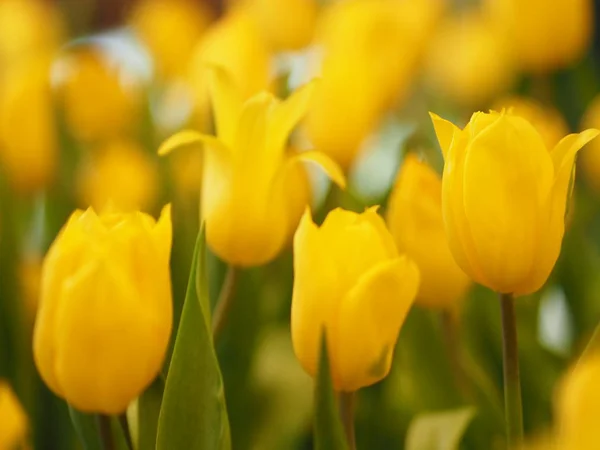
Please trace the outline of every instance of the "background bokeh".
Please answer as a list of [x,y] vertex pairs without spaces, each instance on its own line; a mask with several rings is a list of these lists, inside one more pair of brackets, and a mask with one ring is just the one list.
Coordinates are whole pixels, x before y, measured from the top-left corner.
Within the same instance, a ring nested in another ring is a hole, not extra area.
[[[156,152],[162,140],[185,127],[212,133],[212,118],[207,95],[206,64],[219,64],[229,70],[245,97],[267,89],[281,97],[315,77],[320,77],[307,118],[289,144],[295,149],[317,148],[333,156],[348,173],[348,192],[330,186],[318,171],[309,170],[313,209],[318,218],[337,205],[358,211],[375,204],[385,205],[405,153],[413,151],[441,172],[443,161],[427,112],[432,111],[463,126],[475,110],[511,108],[533,121],[549,147],[565,134],[600,125],[600,39],[597,32],[599,3],[583,0],[372,0],[211,0],[0,0],[0,377],[8,381],[26,412],[33,449],[79,449],[65,403],[50,393],[38,377],[32,360],[31,333],[39,295],[41,260],[57,233],[75,207],[138,209],[157,215],[164,203],[173,203],[174,231],[172,270],[176,327],[184,296],[199,219],[199,188],[202,181],[202,153],[192,147],[160,159]],[[357,429],[359,449],[402,449],[408,425],[418,414],[473,404],[477,412],[462,444],[465,449],[494,449],[503,443],[502,362],[498,304],[492,292],[476,285],[453,312],[458,334],[452,337],[441,312],[414,306],[402,330],[391,373],[386,379],[358,394]],[[293,355],[289,327],[292,275],[291,248],[287,248],[272,264],[242,271],[232,314],[217,349],[223,373],[234,449],[311,449],[312,382]],[[556,382],[581,352],[600,319],[600,141],[582,149],[562,253],[549,282],[541,292],[518,300],[517,309],[526,433],[542,434],[552,427]],[[466,387],[455,383],[447,347],[454,338],[461,353]],[[215,300],[225,273],[222,261],[210,257],[210,295]]]

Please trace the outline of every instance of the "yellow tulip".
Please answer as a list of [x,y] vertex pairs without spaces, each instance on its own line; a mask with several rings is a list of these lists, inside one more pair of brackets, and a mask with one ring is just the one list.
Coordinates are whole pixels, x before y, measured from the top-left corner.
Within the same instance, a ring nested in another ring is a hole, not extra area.
[[136,142],[125,140],[118,140],[97,149],[79,169],[77,176],[78,186],[78,196],[82,204],[98,209],[104,208],[108,203],[112,203],[116,208],[123,211],[139,210],[147,210],[152,207],[157,196],[158,180],[157,167],[150,154],[146,153]]
[[439,28],[430,46],[425,65],[425,77],[432,91],[461,105],[479,106],[511,85],[515,72],[510,52],[505,42],[493,29],[484,15],[476,11],[471,11],[447,19]]
[[6,381],[0,380],[0,449],[5,450],[20,448],[25,444],[28,431],[28,421],[24,411],[19,401]]
[[361,214],[338,209],[331,211],[320,228],[315,225],[307,209],[294,236],[294,280],[291,317],[291,328],[294,351],[303,368],[313,377],[317,374],[322,330],[326,333],[331,373],[335,389],[339,391],[353,391],[383,379],[389,372],[395,344],[401,327],[418,291],[419,273],[417,266],[405,256],[399,255],[391,235],[374,207]]
[[[581,154],[578,163],[586,182],[596,193],[600,193],[600,141],[592,141]],[[600,128],[600,96],[597,96],[592,102],[584,116],[582,126],[586,128]]]
[[183,72],[197,42],[205,31],[212,19],[212,14],[206,3],[188,0],[145,0],[138,3],[134,9],[130,20],[133,30],[147,47],[153,59],[157,73],[162,78],[169,78],[179,75]]
[[172,234],[170,208],[166,205],[157,223],[152,217],[138,212],[126,214],[107,213],[97,216],[93,209],[75,211],[50,248],[42,267],[41,298],[35,325],[33,346],[35,363],[43,380],[53,392],[81,411],[108,414],[116,414],[125,411],[129,403],[141,394],[159,373],[168,347],[172,324],[172,302],[169,264]]
[[512,109],[513,113],[527,119],[536,129],[540,134],[547,148],[552,148],[559,142],[562,137],[568,133],[568,126],[558,110],[548,106],[539,103],[533,99],[515,96],[511,96],[495,101],[493,110]]
[[442,187],[442,205],[445,228],[451,251],[458,265],[474,280],[498,292],[519,295],[531,293],[539,289],[547,279],[559,255],[564,231],[564,221],[576,153],[588,142],[597,136],[600,131],[593,129],[566,136],[551,149],[546,147],[541,136],[527,120],[507,112],[493,112],[487,113],[476,112],[464,130],[433,114],[432,119],[445,160]]
[[202,220],[206,221],[207,243],[218,256],[232,265],[247,266],[261,265],[275,258],[297,225],[297,209],[305,207],[292,200],[297,197],[298,181],[296,164],[303,161],[317,162],[337,184],[344,186],[345,180],[338,166],[323,154],[315,151],[286,155],[285,150],[289,135],[305,112],[312,90],[312,84],[307,85],[297,91],[284,101],[280,101],[270,94],[263,91],[242,103],[233,82],[224,70],[215,67],[212,71],[211,92],[217,131],[217,137],[206,135],[193,131],[182,131],[166,141],[159,150],[159,154],[166,154],[178,147],[195,144],[204,144],[205,156],[201,200]]
[[364,139],[376,129],[385,113],[408,92],[425,39],[438,13],[440,1],[409,0],[400,2],[392,0],[350,0],[337,3],[325,14],[319,27],[316,40],[323,48],[324,58],[321,73],[322,79],[317,88],[306,122],[307,132],[315,147],[329,154],[346,169],[351,166]]
[[140,85],[136,85],[135,81],[125,84],[122,77],[115,68],[111,66],[105,56],[96,49],[90,47],[75,50],[64,58],[65,71],[66,75],[59,89],[65,112],[67,124],[74,135],[79,139],[85,141],[98,141],[110,139],[129,133],[133,130],[140,113],[141,97]]
[[221,19],[213,25],[199,42],[192,55],[189,68],[189,83],[194,93],[196,108],[200,121],[206,121],[207,112],[210,106],[209,81],[210,76],[207,70],[207,64],[216,65],[225,68],[233,79],[244,101],[258,92],[268,89],[270,76],[270,56],[266,43],[262,37],[256,24],[245,10],[238,8],[234,8]]
[[46,61],[35,61],[25,64],[21,64],[6,73],[0,85],[0,165],[16,191],[29,193],[47,187],[53,179],[57,165],[58,149],[57,135],[49,79],[49,66]]
[[271,48],[276,51],[293,50],[298,50],[308,45],[312,39],[314,32],[317,18],[318,6],[316,0],[241,0],[257,23],[265,39]]
[[22,299],[24,303],[25,311],[28,319],[31,319],[31,323],[33,323],[37,310],[40,294],[42,259],[38,254],[30,254],[25,256],[19,265],[18,278],[19,276],[19,285]]
[[598,446],[598,433],[597,418],[600,414],[600,355],[594,355],[579,362],[566,376],[562,381],[557,392],[556,405],[557,431],[557,449],[566,450],[596,450]]
[[494,31],[505,37],[513,46],[513,50],[524,70],[537,73],[544,72],[565,67],[575,62],[584,55],[591,41],[594,21],[593,0],[553,0],[550,6],[546,0],[486,0],[493,20],[497,23],[498,28]]
[[387,215],[388,226],[399,250],[411,258],[418,265],[421,277],[417,303],[430,308],[452,308],[461,300],[470,285],[470,280],[456,264],[448,246],[442,217],[441,194],[442,190],[441,179],[434,170],[411,154],[405,158],[389,200]]

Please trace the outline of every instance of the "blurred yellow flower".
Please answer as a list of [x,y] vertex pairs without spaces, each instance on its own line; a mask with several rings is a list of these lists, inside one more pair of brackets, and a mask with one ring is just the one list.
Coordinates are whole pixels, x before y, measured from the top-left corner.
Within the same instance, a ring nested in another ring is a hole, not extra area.
[[596,354],[580,361],[565,377],[562,381],[557,392],[556,403],[557,437],[557,444],[556,449],[565,450],[597,450],[599,441],[597,419],[600,415],[600,361],[600,356]]
[[247,266],[261,265],[273,259],[280,251],[297,224],[293,220],[298,217],[297,208],[303,209],[304,205],[295,204],[298,177],[295,166],[298,162],[311,161],[318,163],[336,183],[343,186],[345,181],[339,167],[324,154],[317,152],[303,152],[290,155],[284,154],[288,137],[306,111],[313,85],[307,85],[297,91],[283,102],[266,92],[259,93],[245,102],[241,101],[233,82],[223,69],[214,68],[212,72],[211,92],[217,131],[217,138],[192,131],[182,131],[166,141],[159,150],[159,154],[165,154],[180,146],[204,143],[204,166],[201,202],[202,217],[206,222],[207,243],[218,256],[232,265]]
[[298,50],[308,45],[313,37],[317,19],[318,7],[316,0],[240,0],[255,20],[269,47],[275,51]]
[[506,112],[493,112],[487,113],[476,112],[464,130],[431,113],[437,136],[445,158],[445,164],[442,185],[442,204],[444,221],[451,251],[458,265],[474,280],[498,292],[522,295],[534,292],[542,286],[548,277],[559,255],[563,236],[566,205],[569,196],[575,156],[582,147],[599,134],[598,130],[592,129],[565,137],[551,149],[546,147],[541,136],[526,119]]
[[98,141],[111,139],[131,132],[140,116],[141,96],[141,87],[131,80],[128,84],[118,71],[99,50],[92,47],[87,47],[74,50],[64,57],[65,79],[61,81],[59,92],[64,107],[66,120],[71,132],[79,139],[88,142]]
[[213,17],[213,13],[209,9],[207,3],[189,0],[143,0],[137,4],[132,13],[130,21],[134,31],[147,47],[153,59],[157,73],[162,78],[170,78],[184,73],[186,69],[186,63],[189,59],[195,46],[207,28]]
[[322,331],[326,332],[332,379],[337,391],[353,391],[381,380],[388,374],[396,341],[401,327],[418,291],[419,273],[417,266],[405,256],[400,256],[382,218],[377,213],[374,207],[361,214],[338,209],[331,211],[320,228],[314,224],[307,208],[294,237],[294,280],[291,319],[292,339],[295,353],[302,366],[313,378],[317,372]]
[[4,71],[7,67],[24,62],[31,57],[35,58],[55,52],[64,38],[65,32],[63,20],[54,4],[50,2],[34,0],[2,0],[0,4],[0,72]]
[[266,44],[255,23],[245,10],[234,8],[212,26],[199,43],[193,53],[189,68],[189,81],[194,93],[197,112],[201,121],[205,121],[210,105],[208,65],[217,65],[223,67],[230,73],[244,100],[261,91],[265,90],[269,87],[270,57]]
[[408,0],[400,2],[392,0],[350,0],[334,4],[325,14],[319,25],[316,42],[322,46],[324,55],[322,70],[322,79],[317,88],[306,122],[307,132],[315,147],[329,154],[345,168],[350,167],[364,139],[375,130],[386,111],[395,103],[405,97],[409,89],[424,42],[438,14],[441,2],[435,1]]
[[126,214],[106,213],[99,216],[91,209],[75,211],[50,248],[43,265],[40,304],[34,330],[33,346],[35,363],[43,380],[53,392],[81,411],[109,414],[121,413],[149,385],[159,372],[168,346],[172,324],[172,304],[169,265],[172,234],[170,208],[166,205],[157,223],[152,217],[138,212]]
[[529,121],[540,134],[547,148],[552,148],[567,134],[569,130],[566,122],[559,112],[554,108],[542,104],[533,99],[515,96],[510,96],[500,99],[495,102],[492,109],[498,111],[505,109],[512,109],[513,113],[522,117]]
[[178,197],[187,198],[192,197],[197,200],[199,194],[202,181],[203,163],[203,157],[202,153],[193,148],[185,148],[177,152],[170,158],[169,165],[170,176],[175,188]]
[[456,264],[448,246],[442,217],[441,194],[442,190],[441,179],[435,171],[425,163],[418,160],[415,155],[409,154],[404,160],[390,198],[386,217],[388,225],[399,251],[410,257],[418,265],[421,276],[421,281],[417,298],[417,303],[430,308],[453,308],[464,295],[470,284],[470,280]]
[[81,203],[100,210],[110,203],[119,210],[126,211],[138,210],[148,211],[154,204],[158,192],[158,175],[157,166],[151,155],[145,152],[136,142],[128,140],[113,141],[91,153],[79,169],[77,175],[78,196]]
[[540,73],[566,67],[581,58],[591,42],[594,21],[593,0],[553,0],[550,5],[546,0],[486,0],[491,16],[498,26],[495,32],[504,37],[508,43],[512,44],[515,56],[523,69],[530,72]]
[[53,179],[57,164],[58,146],[49,78],[49,66],[46,61],[37,60],[24,64],[20,64],[6,73],[0,84],[0,167],[6,174],[13,187],[20,192],[32,192],[47,187]]
[[28,421],[24,411],[19,401],[6,381],[0,379],[0,450],[8,450],[20,448],[25,445],[28,431]]
[[[579,166],[583,173],[584,178],[589,185],[596,193],[600,193],[600,141],[593,141],[582,151],[578,161]],[[600,128],[600,95],[592,101],[585,114],[581,125],[586,128]]]
[[472,106],[480,106],[494,96],[509,87],[514,77],[515,72],[509,49],[502,38],[498,36],[485,16],[478,11],[469,11],[448,18],[442,23],[430,45],[425,66],[425,79],[433,92],[461,105]]
[[42,264],[42,258],[38,255],[33,254],[31,255],[26,255],[20,263],[18,273],[21,295],[24,302],[25,311],[28,319],[34,320],[36,314],[40,295],[41,276]]

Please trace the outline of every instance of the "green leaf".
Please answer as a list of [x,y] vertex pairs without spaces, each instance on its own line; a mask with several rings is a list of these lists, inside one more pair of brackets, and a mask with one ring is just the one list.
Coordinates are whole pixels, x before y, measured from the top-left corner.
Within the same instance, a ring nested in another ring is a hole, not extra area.
[[323,333],[322,338],[321,349],[318,373],[315,388],[315,403],[314,440],[315,450],[347,450],[348,447],[339,415],[333,388],[330,371],[325,333]]
[[463,435],[475,414],[475,409],[472,407],[465,407],[459,409],[447,411],[423,414],[416,417],[411,423],[407,434],[406,445],[406,450],[457,450]]
[[205,262],[205,235],[203,229],[197,239],[187,292],[167,378],[159,417],[156,450],[186,449],[190,450],[221,449],[230,449],[231,445],[228,419],[221,373],[213,345],[211,330],[206,319],[207,289]]
[[[73,425],[80,440],[85,450],[104,450],[99,436],[98,427],[98,420],[97,415],[83,413],[74,409],[73,407],[69,405],[69,412]],[[110,417],[113,438],[115,446],[115,450],[129,450],[123,431],[116,417]]]
[[132,439],[137,450],[154,450],[156,447],[156,442],[158,423],[164,388],[164,380],[159,376],[150,386],[129,408],[127,413]]

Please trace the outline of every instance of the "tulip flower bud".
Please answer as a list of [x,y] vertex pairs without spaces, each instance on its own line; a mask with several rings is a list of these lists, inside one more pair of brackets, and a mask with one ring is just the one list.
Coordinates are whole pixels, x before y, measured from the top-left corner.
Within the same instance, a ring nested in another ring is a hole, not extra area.
[[306,111],[313,85],[309,83],[282,102],[264,91],[243,102],[233,82],[223,69],[213,68],[211,89],[217,132],[217,138],[192,131],[182,131],[165,142],[159,150],[159,154],[166,154],[178,147],[200,143],[204,144],[205,157],[201,201],[202,216],[206,224],[206,238],[211,249],[221,258],[232,265],[247,266],[261,265],[275,258],[295,229],[301,211],[305,206],[305,199],[301,205],[298,189],[304,189],[306,181],[298,172],[297,163],[304,161],[318,163],[339,186],[345,186],[345,179],[339,167],[325,155],[317,151],[301,152],[289,155],[285,153],[288,137]]
[[527,120],[507,112],[493,112],[487,113],[476,112],[463,131],[435,114],[431,115],[445,161],[442,185],[442,205],[445,228],[451,251],[458,265],[474,280],[498,292],[522,295],[537,291],[546,281],[559,255],[564,231],[564,221],[575,157],[583,146],[598,135],[599,131],[594,129],[566,136],[551,149],[546,147],[541,136]]
[[418,291],[419,273],[417,266],[407,257],[399,254],[382,218],[376,212],[376,208],[371,208],[361,214],[338,209],[331,211],[320,228],[315,225],[307,209],[294,236],[294,280],[291,317],[291,328],[294,351],[303,368],[313,377],[317,374],[321,338],[323,330],[326,334],[332,378],[336,391],[353,391],[381,380],[388,374],[396,341],[401,327]]
[[153,380],[159,372],[168,346],[172,324],[172,303],[169,264],[172,233],[170,207],[166,205],[157,223],[152,217],[138,212],[126,214],[105,213],[99,216],[91,209],[75,211],[52,245],[44,261],[42,272],[41,298],[35,325],[33,346],[35,363],[43,380],[53,392],[81,411],[108,414],[121,413]]
[[207,28],[212,18],[212,14],[206,3],[189,0],[144,0],[136,4],[131,16],[130,22],[135,33],[146,46],[153,59],[157,73],[162,78],[169,78],[179,75],[185,68],[195,45]]
[[600,391],[598,387],[600,383],[600,355],[594,355],[586,359],[582,360],[566,375],[559,387],[557,394],[556,410],[558,441],[557,449],[566,450],[594,450],[598,448],[598,430],[597,419],[600,415]]
[[115,208],[124,211],[130,211],[139,209],[144,211],[152,207],[156,199],[158,184],[158,176],[156,164],[149,155],[133,141],[125,140],[119,140],[108,144],[89,155],[89,159],[80,167],[78,174],[78,192],[81,203],[97,209],[103,209],[110,201]]
[[456,263],[449,249],[443,225],[441,201],[441,180],[437,173],[425,163],[418,160],[416,156],[410,154],[404,160],[389,201],[387,216],[387,224],[400,252],[405,253],[418,265],[421,277],[417,303],[430,308],[452,308],[464,295],[471,282]]
[[541,73],[569,66],[583,56],[592,38],[594,15],[592,0],[553,0],[550,8],[546,0],[486,0],[489,12],[496,25],[495,32],[504,37],[512,44],[515,55],[523,69],[529,72]]
[[24,411],[19,401],[8,384],[4,381],[0,379],[0,449],[7,450],[11,449],[22,448],[26,443],[26,438],[28,430],[28,422]]

